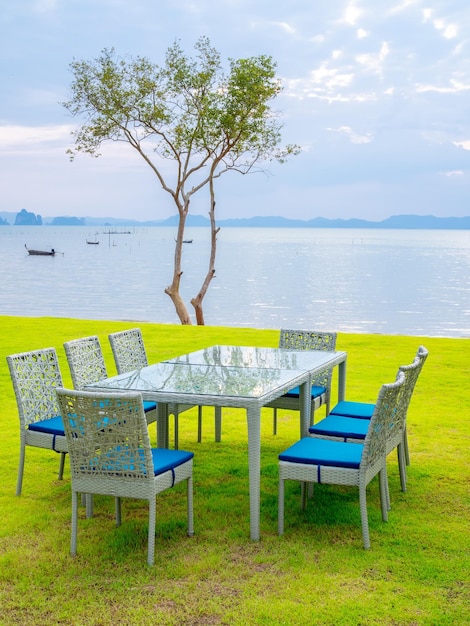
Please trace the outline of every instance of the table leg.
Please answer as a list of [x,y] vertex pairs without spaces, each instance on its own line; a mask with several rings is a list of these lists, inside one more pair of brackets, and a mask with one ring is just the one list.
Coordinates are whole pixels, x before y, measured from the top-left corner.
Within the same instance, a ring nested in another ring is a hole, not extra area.
[[300,385],[300,438],[307,436],[310,425],[311,415],[311,382],[310,380]]
[[338,402],[343,401],[345,397],[346,381],[346,359],[339,364],[338,379]]
[[259,541],[260,537],[260,430],[261,412],[260,408],[248,408],[247,413],[248,443],[249,477],[250,520],[250,536],[253,541]]
[[221,439],[221,429],[222,411],[222,407],[218,406],[214,406],[215,412],[215,441],[220,443]]
[[169,448],[168,415],[168,405],[159,401],[157,404],[157,447],[162,448]]

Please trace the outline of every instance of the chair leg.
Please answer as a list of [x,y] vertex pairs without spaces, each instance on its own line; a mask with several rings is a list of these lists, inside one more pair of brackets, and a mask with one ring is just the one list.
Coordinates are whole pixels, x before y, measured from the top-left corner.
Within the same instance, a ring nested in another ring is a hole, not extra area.
[[406,463],[406,456],[403,443],[402,443],[397,446],[397,453],[399,469],[401,488],[402,492],[406,492],[407,488]]
[[149,517],[148,540],[148,555],[147,562],[150,567],[154,564],[155,546],[155,540],[156,518],[156,497],[152,497],[149,501]]
[[20,450],[20,454],[18,470],[16,493],[17,496],[21,495],[24,470],[25,458],[25,447],[22,442]]
[[405,426],[403,440],[404,446],[404,450],[406,462],[407,467],[408,466],[410,465],[410,461],[409,450],[407,433],[406,424]]
[[284,533],[284,481],[281,477],[279,481],[278,505],[278,534],[281,535]]
[[71,532],[71,544],[70,549],[71,555],[75,556],[77,548],[77,537],[78,515],[78,493],[74,490],[72,490],[72,509]]
[[313,482],[309,482],[308,484],[307,482],[307,497],[308,499],[312,499],[313,497],[314,484]]
[[86,517],[88,519],[92,518],[93,516],[93,494],[85,494]]
[[359,498],[361,518],[361,523],[363,540],[363,544],[365,549],[370,549],[370,541],[368,519],[367,507],[366,492],[366,487],[364,483],[359,486]]
[[388,521],[388,510],[390,509],[388,487],[388,481],[386,471],[386,467],[383,470],[379,472],[379,483],[380,497],[382,516],[383,521]]
[[116,526],[120,526],[121,524],[122,517],[121,516],[121,498],[119,497],[115,497],[115,508]]
[[386,460],[385,461],[384,468],[383,470],[385,478],[384,485],[384,493],[386,500],[387,511],[391,509],[391,505],[389,488],[388,479]]
[[194,528],[193,505],[193,479],[191,475],[187,482],[187,506],[188,528],[188,536],[194,536]]
[[63,478],[64,467],[65,461],[66,452],[61,452],[60,455],[60,462],[59,469],[58,480],[62,480]]
[[197,440],[199,444],[200,443],[202,442],[202,406],[198,406],[198,436]]
[[274,408],[273,411],[273,435],[277,435],[277,408]]
[[304,510],[306,509],[308,492],[310,483],[302,482],[301,483],[301,509]]
[[178,434],[179,426],[179,415],[177,410],[176,409],[174,416],[174,449],[176,450],[178,449],[179,441],[179,432]]
[[310,422],[310,426],[313,426],[314,422],[315,406],[315,402],[312,398],[311,407]]

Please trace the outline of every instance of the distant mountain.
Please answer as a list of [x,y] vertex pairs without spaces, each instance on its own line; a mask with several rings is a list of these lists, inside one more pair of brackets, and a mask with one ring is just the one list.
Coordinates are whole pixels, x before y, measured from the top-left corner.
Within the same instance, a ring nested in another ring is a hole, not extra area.
[[354,218],[348,219],[330,219],[319,217],[307,221],[297,220],[292,220],[282,217],[260,217],[233,219],[217,221],[219,225],[226,227],[243,227],[247,226],[254,227],[311,228],[344,228],[379,229],[470,229],[470,216],[459,218],[452,217],[442,218],[431,216],[405,215],[396,215],[379,222],[376,222]]
[[[344,219],[331,219],[319,217],[308,220],[291,219],[279,216],[260,216],[248,218],[232,218],[224,220],[217,220],[218,226],[225,227],[294,228],[314,228],[409,229],[419,229],[466,230],[470,229],[470,216],[462,217],[443,217],[412,215],[395,215],[381,221],[370,221],[356,218]],[[81,225],[98,227],[99,226],[132,226],[136,227],[145,226],[176,227],[178,223],[178,215],[162,220],[139,221],[131,219],[107,217],[103,218],[89,217],[82,218],[72,217],[49,217],[43,218],[43,225]],[[209,219],[200,215],[189,215],[186,222],[188,227],[207,227],[210,223]],[[19,213],[7,212],[0,212],[0,224],[16,224]],[[23,218],[26,212],[23,208],[24,213],[20,212]],[[34,215],[30,213],[31,223]]]
[[[354,218],[348,219],[330,219],[319,217],[306,221],[273,216],[245,218],[235,218],[224,220],[218,220],[217,225],[225,227],[302,228],[344,228],[379,229],[454,229],[458,230],[465,229],[470,229],[470,216],[460,218],[456,217],[443,218],[432,216],[404,215],[396,215],[379,222],[376,222]],[[209,220],[201,216],[188,216],[187,226],[200,226],[209,224]],[[159,223],[160,226],[176,225],[178,219],[174,217]]]

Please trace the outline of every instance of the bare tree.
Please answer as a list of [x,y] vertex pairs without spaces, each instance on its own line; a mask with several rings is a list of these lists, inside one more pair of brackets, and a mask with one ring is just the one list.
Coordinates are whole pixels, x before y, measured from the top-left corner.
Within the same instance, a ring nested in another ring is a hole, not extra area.
[[[263,55],[239,60],[229,59],[229,72],[224,73],[219,54],[204,36],[195,43],[196,55],[194,59],[188,57],[177,42],[168,48],[164,64],[160,66],[140,57],[128,59],[119,57],[113,49],[103,51],[100,57],[92,61],[73,61],[70,66],[74,77],[71,87],[71,100],[62,104],[72,115],[84,118],[82,125],[74,132],[75,147],[68,151],[72,160],[78,152],[98,156],[101,144],[108,140],[127,143],[138,152],[157,177],[161,186],[173,199],[179,216],[175,248],[172,283],[164,290],[171,299],[182,324],[192,324],[187,307],[180,294],[182,272],[182,251],[186,221],[193,195],[208,185],[209,192],[209,213],[211,233],[208,269],[198,293],[191,300],[198,324],[204,324],[203,300],[215,272],[216,246],[218,229],[215,218],[215,180],[225,173],[232,170],[244,174],[260,169],[261,163],[274,160],[282,163],[289,156],[300,152],[295,145],[279,146],[281,140],[279,116],[268,105],[280,93],[281,85],[275,74],[276,66],[271,57]],[[174,173],[169,177],[163,167],[167,159],[174,161]]]

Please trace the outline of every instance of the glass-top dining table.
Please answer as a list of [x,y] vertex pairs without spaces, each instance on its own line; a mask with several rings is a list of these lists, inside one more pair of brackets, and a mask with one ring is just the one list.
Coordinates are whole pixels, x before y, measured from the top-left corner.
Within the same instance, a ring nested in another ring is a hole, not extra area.
[[273,348],[216,345],[132,371],[108,378],[87,386],[88,390],[115,391],[140,391],[144,400],[157,401],[157,446],[168,447],[168,407],[180,404],[199,406],[230,407],[245,409],[247,416],[250,514],[250,535],[252,540],[260,540],[260,427],[262,407],[296,387],[300,387],[300,437],[304,436],[308,431],[311,407],[311,397],[310,390],[312,378],[338,365],[338,401],[344,399],[346,379],[346,353],[339,351],[332,352],[311,350],[301,351]]

